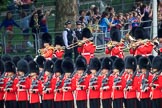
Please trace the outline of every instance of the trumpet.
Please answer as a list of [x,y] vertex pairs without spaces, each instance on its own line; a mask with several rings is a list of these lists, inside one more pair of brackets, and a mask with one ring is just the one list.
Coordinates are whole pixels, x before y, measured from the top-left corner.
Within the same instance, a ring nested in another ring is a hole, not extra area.
[[90,38],[89,38],[85,40],[81,40],[69,45],[67,48],[67,49],[71,49],[75,47],[80,46],[87,42],[88,41],[94,40],[93,39],[93,37],[92,37]]

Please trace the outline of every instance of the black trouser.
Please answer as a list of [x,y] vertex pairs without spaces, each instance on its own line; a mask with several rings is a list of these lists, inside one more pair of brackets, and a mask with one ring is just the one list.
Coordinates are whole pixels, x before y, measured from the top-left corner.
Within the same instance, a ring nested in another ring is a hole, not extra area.
[[113,108],[123,108],[123,98],[118,98],[120,99],[114,99],[113,102]]
[[43,108],[53,108],[53,100],[43,100],[42,102]]
[[55,101],[54,104],[54,108],[63,108],[63,102],[61,101]]
[[32,103],[31,105],[30,103],[30,108],[40,108],[40,103]]
[[79,54],[78,51],[78,47],[74,47],[74,61],[76,61],[76,57],[77,58]]
[[87,108],[87,100],[77,100],[77,102],[76,100],[77,108]]
[[2,99],[0,102],[0,108],[4,108],[4,101]]
[[74,108],[74,101],[73,100],[71,101],[63,101],[63,108]]
[[131,99],[126,99],[126,104],[127,108],[138,108],[137,105],[137,99],[135,98]]
[[137,108],[141,108],[140,102],[137,98]]
[[150,99],[148,98],[144,99],[141,99],[140,102],[141,108],[150,108],[151,104],[150,103]]
[[28,108],[29,103],[27,102],[29,101],[19,101],[17,102],[18,108]]
[[5,101],[5,108],[17,108],[17,104],[16,101]]
[[100,99],[98,98],[96,99],[90,99],[89,103],[90,101],[90,108],[100,108]]
[[72,58],[72,51],[74,50],[70,49],[65,49],[65,53],[64,57],[68,57]]
[[112,108],[112,99],[102,99],[102,108]]
[[154,99],[150,102],[152,102],[152,108],[162,108],[161,105],[161,99]]

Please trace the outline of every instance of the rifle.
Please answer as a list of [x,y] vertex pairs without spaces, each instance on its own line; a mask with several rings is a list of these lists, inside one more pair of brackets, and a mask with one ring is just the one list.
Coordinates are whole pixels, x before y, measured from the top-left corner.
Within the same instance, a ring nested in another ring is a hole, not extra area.
[[105,78],[103,78],[102,83],[102,87],[101,85],[102,88],[107,85],[109,77],[112,73],[111,69],[109,72],[109,73],[106,74]]
[[59,82],[58,80],[56,84],[56,88],[57,90],[60,86],[64,77],[64,74],[63,74],[59,77]]
[[70,73],[70,76],[66,79],[65,79],[63,87],[67,87],[70,83],[71,85],[71,81],[76,72],[77,69],[75,69],[71,75]]
[[1,75],[0,80],[0,84],[4,84],[5,72]]
[[90,86],[93,86],[97,81],[99,75],[101,71],[101,69],[99,69],[99,71],[95,74],[93,78],[90,79]]
[[131,86],[134,79],[137,73],[137,72],[136,70],[133,74],[133,76],[129,79],[128,80],[126,83],[126,90],[128,91],[129,90],[129,86]]
[[155,76],[153,78],[151,83],[153,84],[152,87],[154,87],[154,83],[158,78],[158,77],[161,73],[162,70],[159,70]]
[[114,79],[114,86],[118,86],[116,85],[121,82],[121,78],[125,70],[124,68],[119,75]]
[[85,79],[85,77],[87,73],[89,70],[89,68],[87,68],[83,73],[79,79],[78,81],[78,85],[80,85]]
[[7,90],[11,87],[12,87],[14,80],[16,77],[16,75],[13,75],[10,80],[6,83],[6,85],[5,89]]
[[48,79],[47,82],[44,83],[44,86],[43,91],[46,91],[47,88],[49,88],[51,81],[52,77],[53,79],[53,75],[52,73],[49,77],[48,75]]
[[151,70],[147,70],[146,73],[145,77],[142,79],[142,90],[145,91],[146,87],[150,86],[149,85],[148,83],[149,71]]

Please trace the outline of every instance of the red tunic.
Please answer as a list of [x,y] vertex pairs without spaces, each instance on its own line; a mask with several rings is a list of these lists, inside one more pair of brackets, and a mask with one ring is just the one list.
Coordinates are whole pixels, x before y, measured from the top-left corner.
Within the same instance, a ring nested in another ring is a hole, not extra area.
[[96,46],[91,42],[89,41],[87,42],[80,47],[78,47],[78,52],[81,53],[82,56],[84,56],[87,62],[88,65],[90,60],[90,59],[94,57],[94,53],[96,49]]
[[131,55],[132,53],[134,56],[138,55],[147,56],[151,54],[154,46],[151,42],[147,42],[146,44],[143,44],[139,46],[135,49],[132,49],[132,47],[129,51]]
[[4,78],[2,82],[2,84],[0,84],[0,101],[3,100],[4,94],[4,89],[6,81],[4,81],[8,79]]
[[[28,98],[29,94],[28,90],[30,87],[30,83],[29,85],[30,79],[28,78],[26,78],[25,82],[23,82],[19,84],[19,83],[18,81],[19,87],[17,84],[17,95],[18,101],[28,101],[29,99]],[[18,80],[19,82],[19,79]]]
[[111,49],[107,48],[106,47],[105,54],[110,54],[112,56],[116,56],[123,59],[124,57],[123,49],[124,45],[125,44],[120,44],[122,45],[117,45]]
[[64,51],[62,50],[58,50],[54,52],[54,56],[59,59],[63,59],[62,58],[64,54]]
[[52,59],[53,58],[53,54],[54,48],[50,46],[49,48],[44,48],[43,51],[42,57],[43,56],[47,59]]
[[[88,79],[86,76],[85,81],[83,81],[80,85],[81,86],[83,87],[81,88],[79,87],[77,88],[76,86],[76,100],[87,100],[87,92],[89,81],[88,83]],[[76,82],[77,86],[79,85],[78,83],[78,81],[80,77],[80,76],[77,75],[75,78],[76,78]]]
[[[54,97],[54,101],[62,101],[63,97],[63,90],[62,92],[63,80],[58,88],[57,89],[59,90],[56,90],[56,85],[55,86],[55,91],[54,89],[55,92]],[[53,79],[56,80],[56,84],[57,84],[58,80],[59,82],[59,77]]]
[[[112,86],[113,82],[112,78],[114,77],[110,76],[109,76],[107,84],[105,86],[104,85],[105,89],[101,89],[100,96],[101,99],[110,99],[111,98]],[[106,76],[102,76],[102,81],[105,77]]]

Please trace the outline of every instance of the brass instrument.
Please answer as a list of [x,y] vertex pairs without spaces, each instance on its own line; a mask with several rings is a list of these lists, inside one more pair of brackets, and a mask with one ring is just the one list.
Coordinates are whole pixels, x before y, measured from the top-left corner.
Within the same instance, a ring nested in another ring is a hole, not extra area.
[[71,49],[75,47],[80,46],[87,42],[88,41],[94,40],[93,39],[93,37],[92,37],[90,38],[89,38],[85,40],[81,40],[69,45],[67,48],[67,49]]

